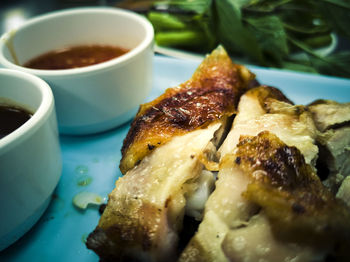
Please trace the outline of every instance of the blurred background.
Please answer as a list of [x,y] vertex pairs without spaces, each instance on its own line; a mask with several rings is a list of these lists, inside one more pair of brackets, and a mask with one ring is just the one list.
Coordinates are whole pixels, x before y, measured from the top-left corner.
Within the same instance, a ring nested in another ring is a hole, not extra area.
[[56,10],[74,7],[87,6],[99,6],[114,5],[117,1],[99,0],[0,0],[0,29],[1,33],[2,33],[16,27],[22,23],[26,20],[34,16]]
[[26,20],[34,16],[52,11],[74,7],[93,6],[104,6],[119,7],[135,11],[147,17],[152,23],[155,29],[156,51],[160,53],[181,57],[195,56],[200,57],[214,49],[218,44],[222,44],[235,60],[241,63],[308,72],[350,78],[350,0],[199,0],[165,0],[161,1],[141,0],[1,0],[0,7],[0,29],[1,33],[17,27]]

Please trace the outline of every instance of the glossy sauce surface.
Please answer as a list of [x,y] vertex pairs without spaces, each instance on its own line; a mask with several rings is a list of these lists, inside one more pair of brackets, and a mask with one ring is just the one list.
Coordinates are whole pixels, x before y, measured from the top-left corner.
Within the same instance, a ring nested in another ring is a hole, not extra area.
[[4,137],[12,132],[18,128],[31,118],[32,115],[33,114],[25,109],[19,107],[4,105],[0,105],[0,139]]
[[84,67],[104,62],[120,56],[128,52],[129,50],[115,46],[89,45],[76,46],[52,51],[39,56],[26,62],[23,66],[34,69],[53,70],[71,69],[74,68]]

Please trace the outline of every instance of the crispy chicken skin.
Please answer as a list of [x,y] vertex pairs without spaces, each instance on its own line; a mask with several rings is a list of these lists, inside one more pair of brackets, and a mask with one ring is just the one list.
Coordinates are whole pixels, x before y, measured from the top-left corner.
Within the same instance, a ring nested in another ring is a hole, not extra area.
[[[268,261],[285,261],[292,258],[296,261],[323,261],[327,257],[331,256],[337,261],[347,261],[350,257],[348,250],[350,246],[350,211],[343,202],[338,200],[322,183],[310,165],[306,164],[303,155],[296,147],[290,147],[285,144],[276,136],[267,132],[263,132],[254,137],[241,137],[234,156],[228,156],[223,162],[231,162],[249,176],[249,182],[242,196],[248,203],[256,205],[259,209],[259,213],[254,218],[245,228],[230,230],[222,245],[225,254],[233,261],[257,261],[262,258]],[[260,232],[260,250],[253,247],[238,249],[233,248],[234,240],[241,237],[248,243],[255,239],[254,234],[262,227],[267,228]],[[257,219],[263,220],[259,223],[255,222]],[[270,242],[262,237],[266,235]],[[265,252],[260,251],[266,247]]]
[[234,163],[239,166],[246,173],[251,176],[251,181],[243,195],[244,198],[262,208],[270,220],[275,235],[285,239],[316,246],[327,246],[334,242],[347,239],[349,242],[350,232],[350,213],[342,201],[338,201],[322,183],[310,165],[306,164],[303,155],[296,147],[290,147],[285,144],[276,136],[267,132],[263,132],[255,137],[241,137],[235,155]]
[[211,122],[228,115],[232,115],[236,110],[235,106],[238,102],[239,97],[254,77],[246,68],[240,65],[233,64],[230,58],[222,47],[218,47],[211,55],[205,58],[190,80],[174,88],[167,89],[164,94],[153,101],[142,105],[139,110],[124,141],[122,149],[122,159],[120,163],[120,170],[124,174],[138,163],[155,148],[168,142],[173,136],[182,135],[190,131],[205,127]]
[[254,76],[246,69],[232,63],[223,48],[219,47],[203,61],[191,79],[178,87],[167,90],[164,95],[141,107],[124,142],[121,168],[125,175],[117,180],[115,189],[110,193],[108,203],[95,230],[88,236],[87,247],[95,251],[103,261],[175,261],[178,255],[177,250],[178,234],[181,229],[187,200],[200,186],[203,176],[209,174],[202,161],[203,155],[216,148],[224,133],[221,129],[227,125],[228,117],[235,113],[239,97],[246,89],[249,82]]
[[235,152],[224,156],[220,163],[220,170],[216,188],[208,200],[203,221],[196,235],[182,254],[179,261],[232,261],[236,262],[243,261],[251,262],[260,261],[278,262],[283,261],[324,261],[327,256],[339,261],[348,261],[350,256],[347,252],[350,242],[350,211],[343,202],[336,199],[323,185],[311,166],[305,163],[304,157],[296,147],[288,146],[272,133],[265,131],[255,136],[241,136]]

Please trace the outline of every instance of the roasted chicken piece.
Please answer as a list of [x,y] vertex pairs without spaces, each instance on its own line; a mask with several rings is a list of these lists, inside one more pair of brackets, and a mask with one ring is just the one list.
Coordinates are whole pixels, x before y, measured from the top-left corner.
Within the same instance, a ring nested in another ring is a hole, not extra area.
[[[350,103],[340,103],[329,100],[317,100],[308,106],[317,127],[320,132],[317,137],[317,141],[320,149],[319,167],[319,171],[324,179],[324,184],[332,190],[332,192],[336,192],[346,176],[350,176]],[[345,187],[344,186],[342,190],[343,192]]]
[[228,153],[231,153],[237,144],[241,135],[256,135],[262,131],[269,131],[275,134],[285,143],[290,146],[296,146],[304,156],[307,163],[313,166],[316,164],[318,149],[314,142],[317,135],[317,131],[311,115],[305,106],[301,105],[295,105],[282,94],[282,92],[275,88],[266,86],[261,86],[248,91],[241,99],[238,107],[239,112],[235,118],[233,126],[223,144],[219,149],[219,153],[223,156]]
[[276,262],[285,261],[324,261],[326,257],[341,261],[348,261],[350,255],[346,252],[350,245],[350,211],[343,202],[337,199],[323,185],[311,166],[305,163],[304,157],[296,147],[288,146],[272,133],[265,131],[255,136],[241,136],[238,145],[232,154],[225,154],[220,163],[220,170],[216,188],[207,201],[204,218],[197,233],[180,257],[180,261],[245,261],[249,262],[262,261]]
[[222,47],[218,47],[211,55],[204,60],[193,75],[191,79],[177,87],[167,89],[164,94],[153,101],[141,106],[124,141],[122,149],[122,159],[120,165],[120,170],[124,174],[138,163],[154,149],[166,143],[174,137],[183,135],[191,131],[205,127],[210,123],[223,117],[232,115],[235,111],[235,105],[237,105],[240,95],[244,92],[246,87],[253,81],[254,75],[244,66],[233,64],[226,52]]
[[[191,79],[177,87],[166,90],[165,94],[150,103],[142,105],[130,128],[122,149],[123,156],[120,167],[123,173],[127,173],[117,181],[115,189],[110,193],[108,203],[95,230],[88,236],[87,247],[95,251],[103,261],[175,261],[178,255],[177,250],[178,234],[182,227],[182,223],[185,211],[193,207],[196,212],[187,211],[196,214],[204,207],[205,200],[197,200],[193,196],[198,192],[205,197],[210,193],[201,186],[213,184],[214,179],[209,171],[204,168],[204,155],[214,155],[217,147],[221,142],[223,131],[229,122],[228,118],[235,113],[239,98],[254,77],[246,68],[233,64],[223,48],[219,47],[203,61]],[[195,201],[203,203],[195,205]]]
[[306,164],[303,156],[297,148],[288,146],[271,133],[264,132],[254,137],[245,136],[241,138],[234,155],[228,156],[223,160],[222,165],[232,166],[239,169],[248,176],[249,182],[241,197],[251,205],[256,205],[259,209],[259,213],[249,219],[248,224],[240,228],[231,228],[222,244],[223,251],[230,261],[324,261],[329,258],[338,261],[349,261],[350,255],[348,251],[350,244],[350,209],[341,201],[335,198],[333,194],[322,184],[319,178],[310,165]]
[[318,129],[322,132],[339,127],[350,124],[350,103],[339,103],[335,101],[329,100],[316,100],[308,106],[309,109],[312,113],[313,118]]
[[[315,164],[318,150],[314,142],[317,133],[311,116],[304,106],[294,106],[278,89],[266,86],[261,86],[247,91],[241,98],[238,107],[238,113],[235,118],[231,129],[219,150],[222,160],[227,155],[234,154],[241,135],[250,135],[254,136],[263,131],[269,131],[275,134],[285,143],[289,146],[296,146],[306,158],[305,162]],[[221,246],[223,239],[231,228],[238,228],[244,226],[257,209],[257,205],[246,204],[247,201],[241,195],[246,189],[249,180],[247,174],[232,166],[226,166],[221,163],[215,190],[209,198],[205,206],[204,218],[199,227],[197,232],[181,255],[180,261],[227,261],[226,255],[222,251]]]

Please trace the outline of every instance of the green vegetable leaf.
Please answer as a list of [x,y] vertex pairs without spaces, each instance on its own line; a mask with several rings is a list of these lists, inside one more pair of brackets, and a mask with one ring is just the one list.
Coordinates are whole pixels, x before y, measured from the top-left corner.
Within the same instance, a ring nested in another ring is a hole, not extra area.
[[335,31],[344,36],[350,39],[350,1],[336,0],[324,0],[319,2],[319,8],[324,14],[324,16],[333,27],[334,27]]
[[281,65],[282,65],[282,68],[290,70],[297,71],[313,73],[317,73],[317,70],[312,66],[310,62],[307,63],[290,61],[283,61]]
[[166,13],[153,12],[149,12],[148,14],[148,18],[151,22],[155,28],[156,31],[166,29],[175,29],[179,30],[186,29],[186,24],[183,22],[176,16]]
[[203,42],[205,42],[206,38],[205,34],[202,33],[204,32],[198,31],[193,31],[186,30],[182,31],[174,31],[160,32],[156,34],[155,39],[157,44],[163,46],[173,46],[192,47],[194,46],[199,47],[203,46]]
[[289,3],[294,0],[273,0],[275,1],[267,0],[251,0],[253,1],[249,1],[249,4],[243,5],[243,8],[249,11],[260,12],[272,12],[276,10],[279,7],[287,3]]
[[206,38],[205,42],[202,43],[202,50],[208,49],[206,50],[210,52],[213,49],[218,45],[218,42],[216,36],[213,32],[214,32],[214,24],[211,22],[213,21],[211,12],[207,12],[207,14],[201,15],[197,15],[193,17],[193,20],[201,31],[205,34]]
[[212,3],[212,0],[189,0],[191,1],[185,0],[170,0],[168,1],[155,1],[154,5],[159,9],[174,8],[178,8],[186,11],[190,11],[194,12],[198,14],[204,14],[210,7]]
[[283,22],[286,29],[299,33],[307,34],[322,33],[330,31],[330,26],[327,21],[320,13],[317,7],[317,3],[314,1],[306,1],[297,1],[289,2],[280,7],[276,15],[278,15]]
[[290,38],[290,41],[308,54],[309,60],[311,64],[319,73],[338,76],[346,77],[350,78],[350,51],[344,51],[325,56],[320,55],[316,52],[308,47],[308,46],[299,41],[295,39]]
[[350,2],[347,0],[319,0],[319,2],[329,3],[334,5],[340,7],[348,9],[350,9]]
[[298,33],[310,34],[325,33],[329,33],[331,29],[331,28],[328,24],[323,22],[319,20],[316,21],[321,24],[311,25],[307,25],[298,23],[294,23],[291,21],[289,21],[283,22],[283,26],[287,29]]
[[261,17],[251,17],[244,20],[248,23],[252,32],[256,37],[262,50],[267,57],[272,59],[279,64],[281,63],[283,58],[287,56],[289,52],[286,34],[282,23],[277,16],[263,16]]
[[233,0],[221,0],[215,2],[214,10],[216,11],[215,15],[216,21],[216,29],[219,40],[225,47],[229,51],[236,53],[242,53],[252,58],[256,61],[263,63],[263,56],[260,48],[255,36],[251,34],[251,32],[244,27],[241,20],[241,11],[239,7],[240,3]]
[[261,1],[262,0],[231,0],[233,1],[229,1],[234,5],[235,5],[236,8],[241,9],[244,7],[248,6]]
[[218,44],[222,43],[232,56],[243,56],[248,63],[254,63],[265,66],[277,67],[349,77],[350,59],[349,51],[341,52],[326,56],[314,50],[319,48],[328,46],[333,40],[334,33],[350,39],[350,0],[212,0],[164,0],[162,1],[154,1],[153,10],[148,16],[156,30],[156,42],[160,45],[172,46],[202,52],[208,52]]
[[338,52],[331,55],[329,55],[325,57],[314,56],[310,56],[310,59],[312,64],[314,68],[316,68],[319,73],[324,74],[333,75],[335,76],[350,77],[350,51],[344,51],[342,52]]

